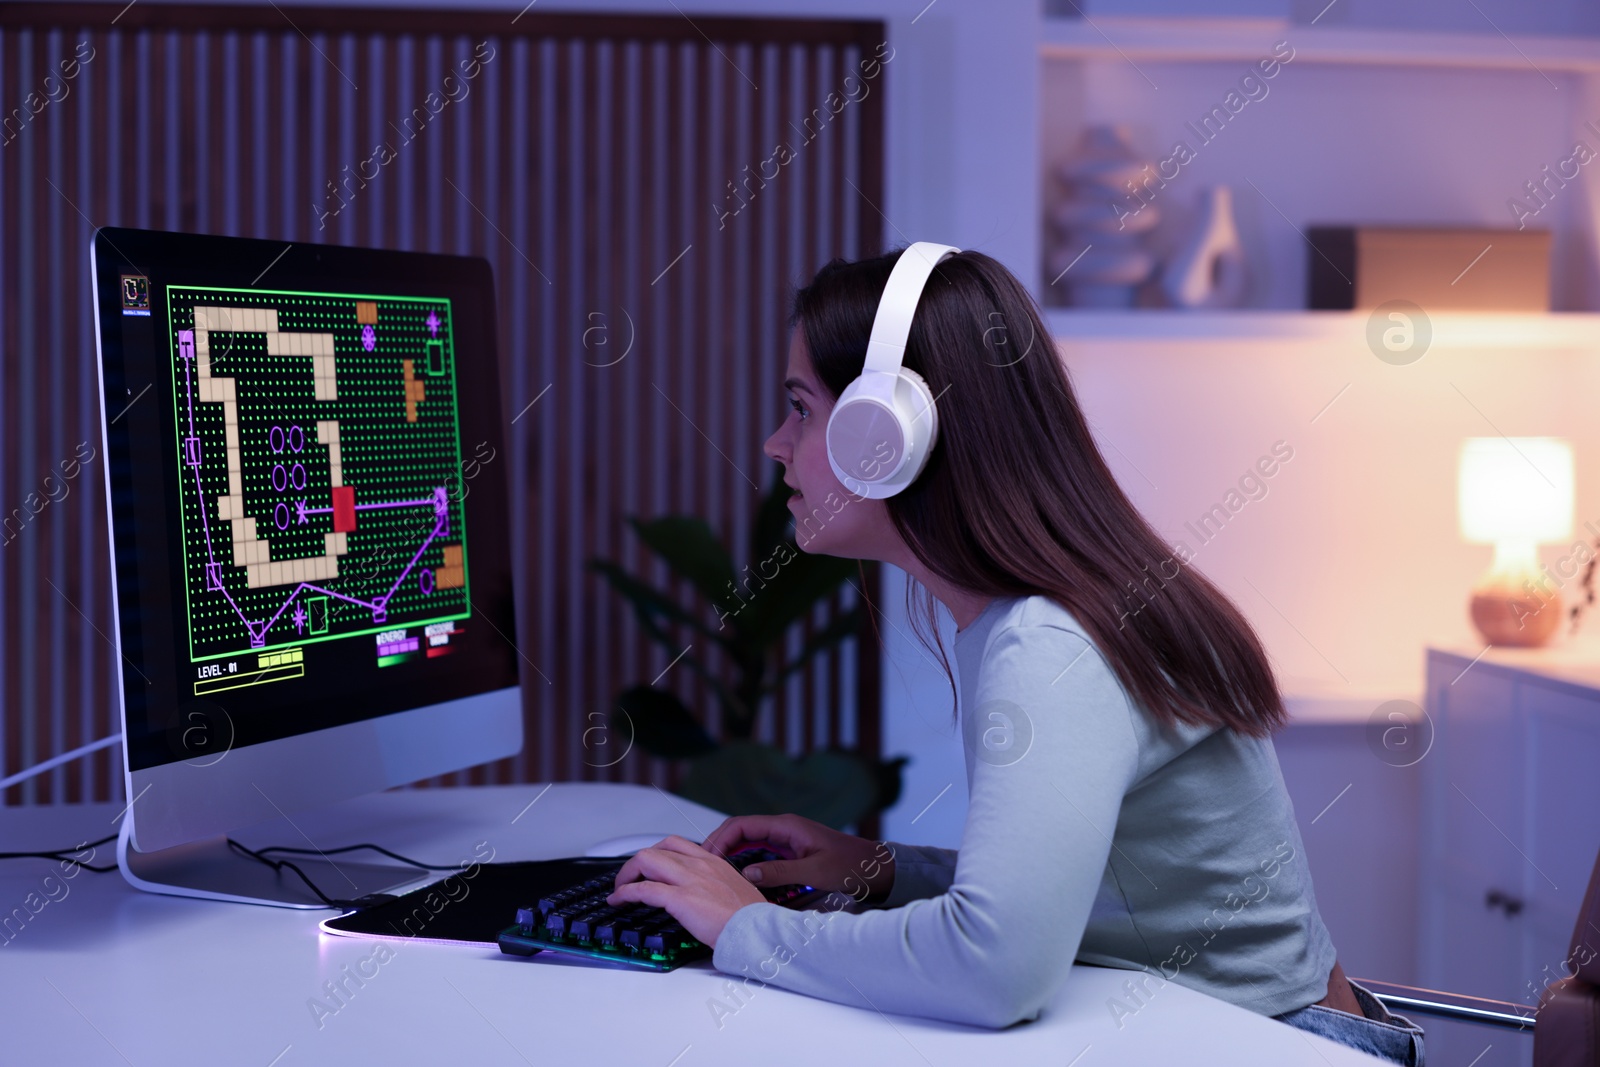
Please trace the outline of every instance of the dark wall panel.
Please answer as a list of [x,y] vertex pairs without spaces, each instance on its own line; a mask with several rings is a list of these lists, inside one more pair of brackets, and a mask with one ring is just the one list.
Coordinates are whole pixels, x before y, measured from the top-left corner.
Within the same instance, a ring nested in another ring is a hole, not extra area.
[[[884,41],[881,23],[864,22],[235,7],[10,4],[0,9],[0,651],[0,777],[119,729],[111,660],[114,655],[87,249],[94,226],[115,225],[482,255],[495,266],[510,437],[502,463],[514,489],[514,542],[521,552],[528,745],[520,756],[430,784],[602,779],[671,784],[667,767],[636,753],[609,767],[617,739],[588,733],[620,685],[653,678],[672,662],[583,564],[596,553],[668,581],[624,527],[624,516],[690,512],[706,517],[742,555],[755,502],[772,473],[760,443],[783,416],[784,305],[791,288],[832,256],[858,257],[881,249],[882,84],[847,81]],[[780,699],[760,735],[798,753],[838,742],[878,749],[877,651],[870,627],[863,645],[820,658]],[[120,800],[120,756],[115,748],[5,791],[5,804]],[[711,696],[687,670],[664,676],[692,706],[707,707]],[[854,588],[817,610],[808,633],[857,600]],[[765,181],[762,164],[783,141],[795,157]],[[63,475],[82,442],[96,451],[72,479]]]

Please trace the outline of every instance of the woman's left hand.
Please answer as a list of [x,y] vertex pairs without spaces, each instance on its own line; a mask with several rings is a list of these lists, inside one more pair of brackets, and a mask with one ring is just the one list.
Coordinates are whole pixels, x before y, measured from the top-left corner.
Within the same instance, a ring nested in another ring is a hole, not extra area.
[[694,937],[712,948],[732,915],[747,904],[765,902],[766,897],[723,858],[678,835],[669,835],[656,845],[640,851],[627,860],[616,876],[616,887],[606,900],[611,905],[637,902],[666,909]]

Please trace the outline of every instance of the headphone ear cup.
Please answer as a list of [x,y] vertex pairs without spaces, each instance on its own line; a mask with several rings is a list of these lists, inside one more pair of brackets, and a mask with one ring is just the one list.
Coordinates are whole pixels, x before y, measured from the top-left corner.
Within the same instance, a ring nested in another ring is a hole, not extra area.
[[893,479],[896,493],[916,478],[925,466],[938,439],[938,414],[934,395],[923,377],[915,371],[901,366],[895,392],[896,408],[900,415],[906,444],[906,462]]
[[909,368],[901,367],[899,373],[901,381],[897,390],[897,402],[900,400],[900,390],[910,390],[913,406],[908,413],[910,421],[919,422],[925,419],[928,425],[926,434],[918,433],[919,438],[925,436],[930,449],[937,436],[938,418],[935,398],[929,385],[919,373]]
[[932,392],[920,374],[902,367],[892,381],[870,389],[859,379],[848,386],[835,405],[828,424],[826,440],[829,462],[842,485],[854,495],[871,499],[882,499],[898,494],[922,472],[937,438],[937,410]]
[[849,385],[836,401],[827,425],[825,439],[829,460],[835,475],[851,494],[873,498],[879,496],[879,487],[904,450],[905,426],[896,397],[898,382],[884,381],[869,388],[868,383],[858,378]]

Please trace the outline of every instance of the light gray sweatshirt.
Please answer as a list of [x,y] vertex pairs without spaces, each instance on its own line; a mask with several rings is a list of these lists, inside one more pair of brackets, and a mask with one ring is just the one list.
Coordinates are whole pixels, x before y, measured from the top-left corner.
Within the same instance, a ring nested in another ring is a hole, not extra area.
[[894,843],[895,879],[889,899],[875,909],[797,911],[766,903],[747,904],[732,916],[714,946],[713,966],[729,974],[848,1004],[990,1027],[1035,1018],[1066,977],[1072,961],[1141,971],[1106,1008],[1120,1023],[1169,980],[1271,1017],[1321,1000],[1336,953],[1316,906],[1301,839],[1271,741],[1212,726],[1162,726],[1129,695],[1077,619],[1048,597],[997,598],[955,638],[969,805],[959,851]]

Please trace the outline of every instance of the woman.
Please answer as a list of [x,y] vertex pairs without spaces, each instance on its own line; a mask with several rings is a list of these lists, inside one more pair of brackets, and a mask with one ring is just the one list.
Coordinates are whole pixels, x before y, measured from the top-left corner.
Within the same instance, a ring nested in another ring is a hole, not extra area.
[[[850,494],[830,466],[824,436],[834,401],[861,370],[878,303],[900,253],[827,265],[794,297],[786,386],[792,411],[763,448],[783,465],[803,550],[891,563],[903,569],[953,616],[970,805],[959,851],[867,841],[791,815],[731,817],[701,845],[673,836],[625,863],[611,899],[664,906],[713,951],[720,971],[843,1002],[997,1028],[1038,1016],[1076,960],[1143,972],[1107,1005],[1121,1028],[1170,980],[1404,1064],[1422,1064],[1422,1031],[1346,979],[1316,905],[1303,847],[1269,736],[1287,718],[1264,651],[1245,619],[1214,585],[1174,556],[1119,488],[1098,449],[1029,293],[992,257],[966,250],[938,262],[921,293],[905,348],[905,366],[922,375],[936,399],[938,437],[925,469],[904,491],[883,500]],[[766,903],[756,886],[792,883],[849,893],[868,907],[808,914]],[[752,842],[767,842],[793,857],[736,871],[718,857]]]

